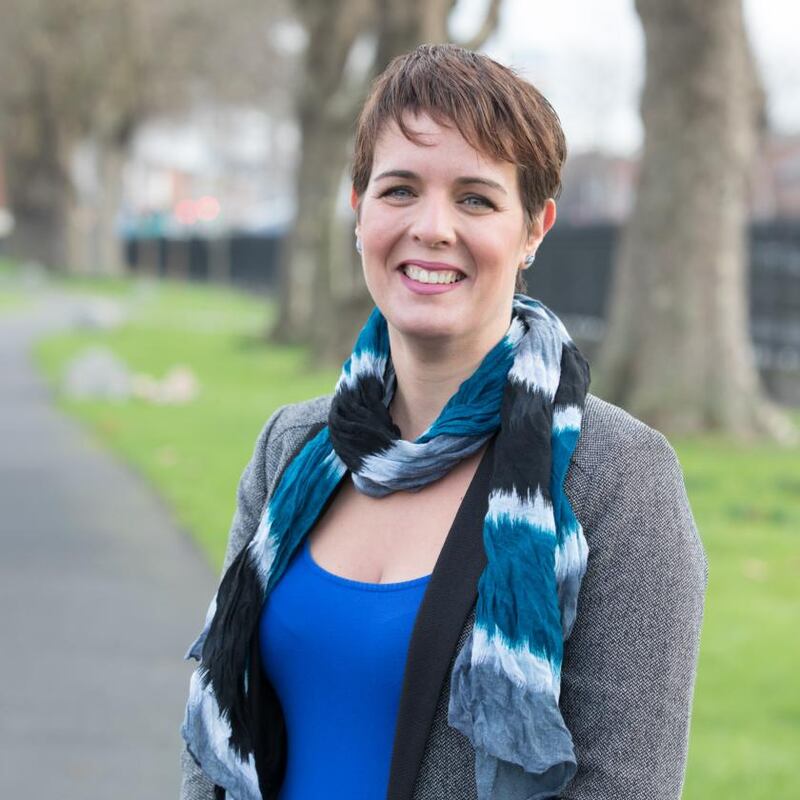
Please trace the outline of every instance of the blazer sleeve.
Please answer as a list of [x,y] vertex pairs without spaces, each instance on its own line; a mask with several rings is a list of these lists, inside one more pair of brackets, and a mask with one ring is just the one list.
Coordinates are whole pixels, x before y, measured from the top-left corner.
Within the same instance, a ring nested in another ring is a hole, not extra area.
[[687,754],[689,723],[707,576],[706,558],[691,513],[680,467],[674,452],[662,435],[646,428],[647,434],[625,442],[587,482],[593,505],[584,526],[590,552],[573,631],[566,644],[562,674],[561,709],[576,748],[578,772],[563,794],[563,800],[680,800]]
[[[283,408],[276,411],[265,424],[257,438],[252,457],[242,473],[237,490],[237,503],[230,529],[222,573],[224,573],[257,528],[268,497],[268,491],[272,481],[269,473],[276,458],[272,457],[269,449],[274,428]],[[184,743],[181,755],[182,779],[181,783],[180,800],[216,800],[214,783],[208,779],[187,749]]]

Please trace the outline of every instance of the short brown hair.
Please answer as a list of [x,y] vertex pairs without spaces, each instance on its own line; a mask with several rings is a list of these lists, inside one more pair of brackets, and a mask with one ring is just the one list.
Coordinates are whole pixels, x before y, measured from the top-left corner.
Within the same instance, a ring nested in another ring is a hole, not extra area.
[[566,142],[558,116],[546,98],[530,83],[508,68],[481,54],[450,44],[424,44],[407,54],[395,58],[374,82],[357,122],[351,178],[356,194],[361,198],[369,182],[376,142],[386,123],[393,119],[409,140],[421,144],[404,123],[403,112],[426,113],[441,125],[453,125],[473,148],[496,159],[513,163],[517,166],[518,186],[528,225],[549,197],[558,197],[561,187],[561,169],[566,157]]

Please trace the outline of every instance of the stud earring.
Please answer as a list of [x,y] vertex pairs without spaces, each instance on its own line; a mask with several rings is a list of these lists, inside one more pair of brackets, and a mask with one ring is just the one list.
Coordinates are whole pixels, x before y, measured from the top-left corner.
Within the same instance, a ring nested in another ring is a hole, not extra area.
[[355,246],[356,251],[360,254],[362,254],[363,250],[362,244],[360,239],[357,235],[356,237]]
[[535,253],[531,253],[524,258],[524,266],[526,269],[531,267],[535,260]]

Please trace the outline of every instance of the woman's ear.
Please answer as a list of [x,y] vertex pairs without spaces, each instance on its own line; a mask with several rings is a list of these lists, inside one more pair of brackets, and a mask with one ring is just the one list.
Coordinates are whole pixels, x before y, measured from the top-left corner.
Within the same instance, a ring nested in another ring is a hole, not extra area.
[[351,187],[350,202],[351,208],[356,214],[357,220],[360,215],[360,199],[354,187]]
[[527,252],[533,252],[536,250],[547,233],[552,227],[556,220],[557,213],[555,200],[549,197],[545,202],[542,208],[533,221],[526,245]]
[[543,230],[542,239],[552,227],[556,220],[557,214],[557,210],[555,200],[549,197],[545,202],[543,210],[543,215],[542,226]]

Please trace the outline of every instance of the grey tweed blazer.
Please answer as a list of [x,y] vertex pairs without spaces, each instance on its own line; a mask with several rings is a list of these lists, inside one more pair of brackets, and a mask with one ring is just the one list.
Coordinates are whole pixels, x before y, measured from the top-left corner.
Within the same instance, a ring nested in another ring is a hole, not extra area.
[[[566,491],[588,540],[589,559],[579,598],[577,621],[565,648],[560,704],[563,717],[573,736],[578,764],[577,774],[562,796],[563,800],[676,800],[680,797],[686,760],[690,713],[707,574],[706,558],[693,521],[676,455],[663,436],[616,407],[589,394],[579,440],[567,476]],[[476,800],[473,751],[467,739],[446,723],[452,663],[472,628],[478,578],[485,562],[481,534],[488,493],[488,459],[483,459],[461,505],[426,590],[409,646],[393,751],[387,800]],[[313,428],[326,422],[330,396],[278,409],[261,431],[251,460],[241,478],[225,561],[225,569],[254,531],[281,472]],[[184,747],[181,800],[214,800],[214,788]],[[510,788],[497,794],[496,800],[530,800]]]

